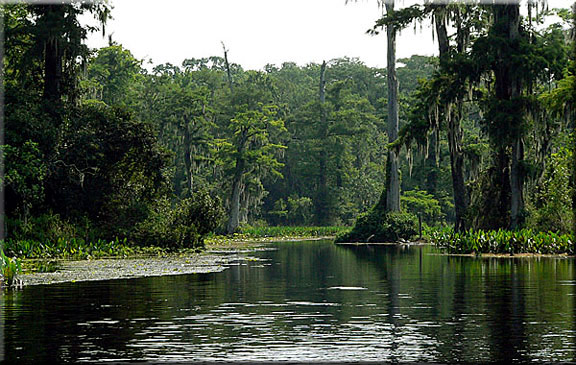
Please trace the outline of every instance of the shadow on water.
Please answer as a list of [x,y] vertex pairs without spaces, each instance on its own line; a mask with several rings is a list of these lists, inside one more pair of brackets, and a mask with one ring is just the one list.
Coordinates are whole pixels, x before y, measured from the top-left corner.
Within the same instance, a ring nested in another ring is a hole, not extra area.
[[576,338],[574,303],[575,276],[573,259],[497,259],[441,256],[431,247],[365,247],[339,247],[327,242],[291,242],[277,245],[278,250],[259,253],[260,261],[240,261],[218,274],[186,275],[31,287],[0,295],[0,308],[5,360],[12,362],[52,360],[71,361],[97,360],[200,361],[441,361],[557,361],[574,359]]
[[[439,326],[431,326],[425,331],[438,340],[438,350],[443,360],[462,359],[473,361],[525,362],[534,359],[534,354],[549,354],[551,359],[575,359],[576,328],[575,267],[573,259],[558,258],[482,258],[438,255],[434,247],[386,246],[360,246],[343,246],[361,261],[369,264],[377,270],[382,283],[386,285],[390,297],[387,308],[390,322],[400,326],[403,322],[393,321],[398,312],[407,314],[411,317],[435,321]],[[424,311],[416,313],[401,305],[404,293],[409,293],[414,307]],[[431,305],[421,308],[417,305],[423,302]],[[555,353],[558,348],[563,349]]]

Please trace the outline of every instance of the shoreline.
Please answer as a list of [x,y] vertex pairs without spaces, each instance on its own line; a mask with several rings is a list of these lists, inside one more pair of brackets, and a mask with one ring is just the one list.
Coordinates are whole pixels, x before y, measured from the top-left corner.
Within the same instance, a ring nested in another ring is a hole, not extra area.
[[[324,237],[283,237],[279,238],[269,237],[249,239],[245,238],[209,241],[202,252],[193,252],[175,253],[162,256],[142,256],[94,259],[95,260],[47,260],[31,259],[25,261],[32,262],[49,262],[55,266],[54,270],[49,272],[34,271],[30,272],[24,271],[17,276],[18,284],[13,287],[18,288],[31,286],[81,282],[141,278],[146,277],[214,273],[221,272],[244,261],[258,261],[263,260],[249,254],[257,252],[275,250],[274,243],[305,241],[317,241],[333,239],[333,237]],[[463,254],[454,254],[438,252],[431,255],[477,258],[520,259],[548,258],[569,259],[575,256],[567,254],[543,254],[527,253],[509,254],[485,253],[478,255],[473,253]],[[351,247],[368,246],[396,246],[400,247],[421,246],[435,246],[431,243],[420,241],[415,242],[389,243],[372,242],[368,243],[335,243],[335,245]]]
[[315,241],[331,239],[334,237],[269,237],[250,239],[244,238],[208,241],[203,251],[195,252],[174,253],[163,256],[143,256],[102,258],[93,260],[37,259],[24,260],[24,262],[49,262],[55,266],[54,271],[48,272],[31,271],[31,272],[24,271],[17,276],[18,284],[14,285],[15,288],[31,286],[81,282],[139,278],[157,276],[218,273],[243,261],[258,261],[262,260],[249,254],[257,252],[275,250],[271,245],[275,243],[302,241]]
[[251,243],[243,245],[236,244],[228,247],[217,246],[209,247],[204,251],[197,253],[173,254],[162,257],[158,256],[146,257],[111,258],[89,260],[52,260],[56,266],[56,270],[52,272],[23,272],[17,276],[18,284],[14,287],[22,287],[91,281],[143,278],[144,277],[214,273],[221,272],[241,261],[260,261],[257,257],[250,256],[250,253],[261,251],[273,250],[273,248],[263,248],[264,244]]

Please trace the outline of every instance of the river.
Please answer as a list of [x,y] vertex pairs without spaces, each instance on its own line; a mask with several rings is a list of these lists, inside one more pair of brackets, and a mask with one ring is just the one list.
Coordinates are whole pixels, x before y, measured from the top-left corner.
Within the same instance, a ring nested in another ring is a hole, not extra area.
[[460,361],[576,361],[576,279],[574,258],[485,258],[444,256],[431,246],[339,247],[326,241],[277,243],[272,245],[277,250],[249,253],[262,260],[238,260],[221,273],[182,275],[32,286],[0,294],[0,359],[11,362],[70,361],[117,361],[136,360],[159,361],[421,361],[449,362]]

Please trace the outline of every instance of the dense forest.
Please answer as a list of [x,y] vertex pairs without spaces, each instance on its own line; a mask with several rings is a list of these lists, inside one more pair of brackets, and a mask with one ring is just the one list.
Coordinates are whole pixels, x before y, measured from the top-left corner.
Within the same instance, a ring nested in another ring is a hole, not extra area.
[[[179,247],[200,245],[208,232],[235,233],[247,226],[288,225],[355,226],[346,239],[360,240],[397,238],[415,233],[416,216],[427,226],[453,226],[456,231],[530,228],[564,235],[572,230],[572,185],[575,69],[570,31],[572,13],[567,9],[549,9],[543,5],[504,5],[428,4],[399,9],[387,4],[385,15],[374,24],[371,33],[386,32],[388,41],[388,68],[371,68],[355,58],[332,59],[322,63],[267,65],[262,71],[244,70],[224,44],[221,56],[187,59],[180,65],[164,64],[151,67],[111,39],[108,47],[92,50],[83,44],[89,33],[101,30],[79,24],[80,14],[92,14],[104,26],[112,10],[104,3],[59,5],[3,4],[5,35],[4,80],[5,95],[4,190],[6,205],[6,232],[8,239],[36,244],[81,238],[86,241],[124,239],[136,244]],[[396,60],[394,52],[396,33],[431,18],[440,57],[415,56]]]

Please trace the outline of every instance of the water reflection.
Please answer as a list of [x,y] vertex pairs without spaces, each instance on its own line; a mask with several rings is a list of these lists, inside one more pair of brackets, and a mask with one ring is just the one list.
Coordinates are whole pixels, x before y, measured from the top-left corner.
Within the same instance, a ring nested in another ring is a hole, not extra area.
[[4,298],[1,293],[0,296],[0,362],[4,361],[5,357],[4,352],[4,345],[5,341],[4,334],[5,319],[4,302]]
[[277,251],[259,253],[267,262],[243,262],[221,273],[70,284],[27,288],[19,292],[5,294],[1,321],[5,317],[6,361],[35,361],[57,359],[62,361],[111,360],[280,361],[454,361],[489,361],[574,360],[576,337],[574,296],[575,280],[573,259],[486,259],[440,256],[430,247],[337,247],[325,242],[281,243]]

